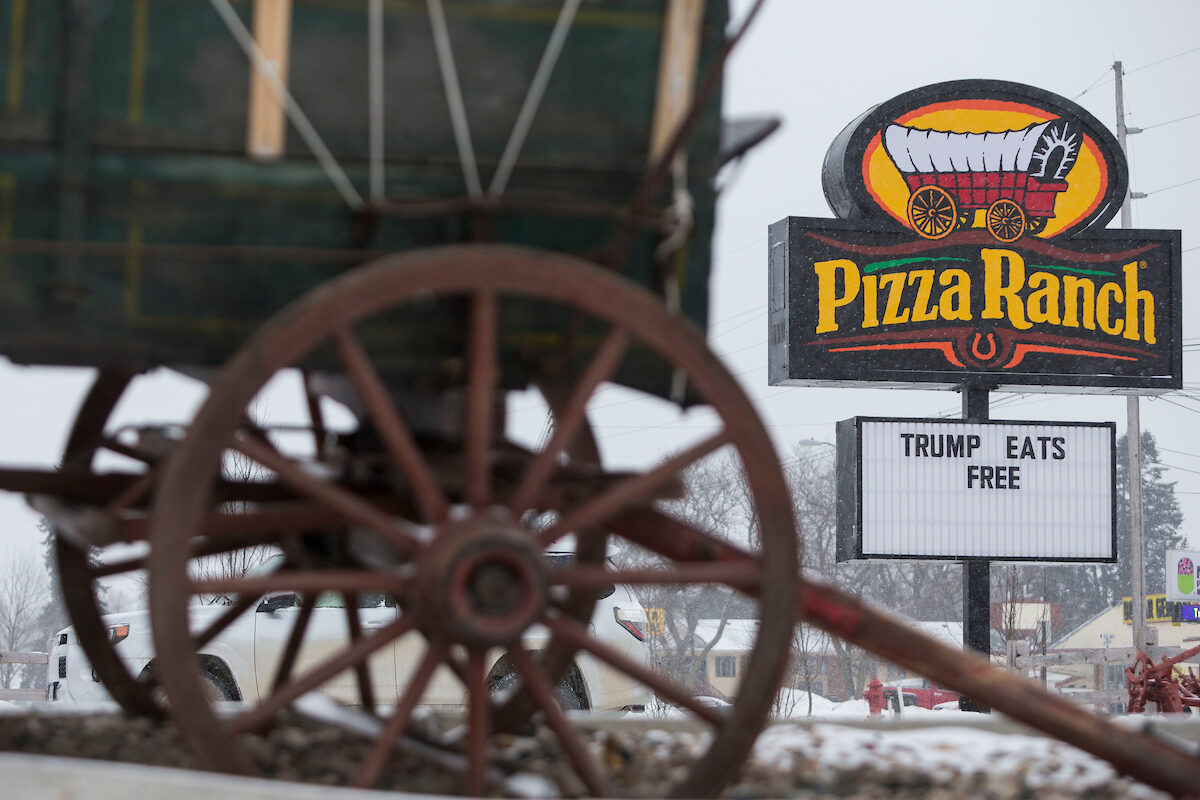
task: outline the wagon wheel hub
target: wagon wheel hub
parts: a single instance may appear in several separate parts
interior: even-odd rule
[[[522,633],[540,617],[545,606],[548,586],[546,564],[530,533],[518,523],[492,512],[472,512],[467,518],[446,523],[440,527],[434,543],[417,562],[418,578],[414,583],[410,603],[421,619],[420,627],[430,639],[450,640],[478,648],[497,647],[519,642]]]

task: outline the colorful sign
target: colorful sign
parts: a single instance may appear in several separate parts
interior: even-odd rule
[[[1196,566],[1200,561],[1200,551],[1180,550],[1167,550],[1165,564],[1165,578],[1166,596],[1168,600],[1200,602],[1200,590],[1196,578]]]
[[[1179,231],[1103,231],[1127,189],[1125,163],[1111,135],[1082,108],[1035,88],[992,81],[957,81],[906,93],[868,111],[840,134],[825,157],[825,195],[842,221],[790,217],[770,226],[770,298],[769,379],[772,385],[853,384],[863,383],[981,385],[997,388],[1075,387],[1079,391],[1137,390],[1145,394],[1182,386],[1180,259]]]
[[[1012,242],[1025,235],[1048,239],[1103,227],[1118,211],[1127,189],[1127,170],[1118,143],[1105,127],[1084,109],[1070,101],[1034,87],[1002,81],[964,80],[931,85],[900,95],[877,106],[850,124],[835,140],[826,157],[823,178],[826,196],[835,213],[843,219],[885,219],[929,239],[940,239],[960,230],[984,228],[999,241]]]
[[[645,608],[647,623],[647,633],[652,636],[662,636],[665,631],[665,611],[661,608]]]
[[[837,560],[883,558],[959,559],[976,558],[1015,560],[1113,562],[1116,558],[1114,424],[1000,421],[976,422],[935,419],[874,418],[856,417],[837,424],[838,459]]]
[[[1179,602],[1171,599],[1171,594],[1146,595],[1146,622],[1186,622],[1193,623],[1200,622],[1200,610],[1195,603]],[[1123,623],[1132,625],[1132,597],[1124,597],[1122,602]],[[1200,599],[1193,596],[1193,600]]]

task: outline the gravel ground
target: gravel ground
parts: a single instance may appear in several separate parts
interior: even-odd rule
[[[778,725],[763,734],[738,780],[724,792],[730,798],[993,798],[997,800],[1079,798],[1162,798],[1166,796],[1117,776],[1109,766],[1063,744],[1035,737],[994,734],[956,727],[884,731],[825,724],[813,726]],[[0,715],[0,750],[190,768],[198,766],[173,726],[111,714],[12,713]],[[349,785],[370,744],[342,728],[292,715],[265,737],[245,737],[239,742],[264,776],[328,785]],[[706,744],[704,735],[647,728],[592,732],[592,750],[614,776],[615,795],[662,796]],[[510,777],[496,795],[558,796],[579,794],[582,787],[560,757],[552,735],[541,730],[530,737],[509,737],[496,745],[495,760]],[[394,758],[376,788],[450,794],[460,791],[458,763],[438,764],[423,753],[405,752]]]

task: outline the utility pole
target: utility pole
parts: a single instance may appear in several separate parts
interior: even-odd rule
[[[1146,625],[1145,588],[1145,548],[1142,491],[1142,458],[1140,418],[1140,396],[1131,393],[1127,398],[1127,433],[1129,500],[1131,535],[1132,611],[1133,647],[1142,649],[1152,643],[1148,641],[1150,633]],[[1123,63],[1118,61],[1113,64],[1115,79],[1116,125],[1117,141],[1128,164],[1126,138],[1128,133],[1138,133],[1140,129],[1129,130],[1126,126],[1123,93]],[[1121,228],[1131,228],[1131,192],[1127,189],[1121,208]]]

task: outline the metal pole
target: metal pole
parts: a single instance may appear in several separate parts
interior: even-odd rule
[[[963,562],[963,646],[981,653],[990,660],[991,643],[990,604],[990,561],[986,559],[968,559]],[[985,422],[989,420],[989,392],[987,388],[975,385],[967,385],[962,388],[962,416],[964,421]],[[960,700],[960,710],[988,713],[991,709],[986,705],[964,695]]]
[[[1139,648],[1147,646],[1144,563],[1145,553],[1142,489],[1142,464],[1140,416],[1140,399],[1138,395],[1132,394],[1127,397],[1127,433],[1129,500],[1131,540],[1131,570],[1132,622],[1133,646]],[[1118,61],[1113,64],[1115,79],[1116,125],[1117,139],[1123,155],[1127,155],[1126,140],[1127,132],[1123,96],[1123,71],[1122,62]],[[1131,228],[1130,194],[1128,188],[1121,207],[1121,228]]]

